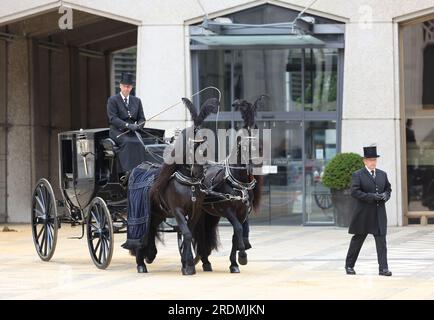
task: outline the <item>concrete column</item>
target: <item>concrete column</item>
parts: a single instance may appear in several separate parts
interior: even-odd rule
[[[160,112],[164,109],[178,102],[181,102],[181,98],[191,94],[186,78],[186,73],[191,72],[189,68],[190,64],[186,55],[184,26],[166,25],[149,26],[138,26],[137,53],[137,61],[136,90],[137,95],[142,101],[145,117],[148,119]],[[146,123],[146,127],[156,127],[166,129],[166,136],[171,136],[176,127],[184,128],[187,124],[187,117],[186,108],[181,103],[175,107]]]
[[[0,224],[6,221],[6,178],[6,100],[7,102],[6,93],[6,85],[7,56],[6,51],[7,45],[5,41],[0,40]]]
[[[8,56],[7,91],[8,100],[7,105],[8,114],[7,117],[11,127],[7,134],[8,143],[7,146],[7,169],[8,193],[7,204],[8,208],[9,222],[30,222],[30,205],[33,186],[31,184],[31,160],[30,121],[29,84],[29,40],[25,39],[17,39],[8,44]]]

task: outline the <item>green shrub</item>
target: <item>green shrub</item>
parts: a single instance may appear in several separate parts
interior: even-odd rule
[[[355,153],[341,153],[332,158],[327,164],[325,168],[324,173],[322,180],[323,185],[332,189],[336,189],[340,190],[349,188],[351,184],[352,173],[364,167],[363,158],[359,155]]]

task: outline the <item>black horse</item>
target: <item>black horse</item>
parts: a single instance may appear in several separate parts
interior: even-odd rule
[[[202,203],[205,196],[200,187],[204,176],[203,164],[198,163],[195,156],[197,148],[207,140],[205,139],[195,139],[196,134],[205,118],[212,113],[217,112],[219,101],[215,98],[208,99],[202,106],[199,115],[194,105],[188,99],[183,98],[184,103],[190,112],[194,122],[193,126],[183,130],[175,142],[174,149],[170,152],[172,163],[164,162],[153,185],[149,191],[152,212],[147,244],[136,251],[136,257],[137,269],[139,273],[147,272],[145,262],[152,263],[157,253],[155,241],[158,236],[158,227],[167,218],[175,218],[179,229],[182,235],[181,258],[183,275],[190,275],[195,274],[195,269],[192,248],[192,233],[199,219]]]
[[[261,196],[263,179],[262,175],[254,175],[253,170],[255,166],[250,155],[251,148],[247,149],[242,143],[241,139],[237,139],[236,152],[236,164],[232,164],[226,159],[223,165],[214,165],[207,167],[204,182],[207,192],[207,196],[202,207],[205,214],[200,215],[199,225],[195,230],[194,236],[197,244],[197,253],[201,258],[204,271],[213,271],[208,258],[212,250],[217,249],[218,243],[217,229],[220,218],[224,217],[232,224],[234,231],[230,259],[231,263],[230,268],[230,273],[240,273],[239,267],[236,261],[236,252],[239,251],[238,261],[242,264],[247,264],[247,255],[245,251],[248,245],[248,238],[243,237],[243,223],[247,223],[248,216],[252,209],[256,210],[259,206]],[[241,112],[244,123],[243,129],[247,131],[247,140],[250,148],[255,137],[251,137],[251,130],[256,128],[255,123],[256,110],[263,97],[263,95],[252,104],[244,100],[237,100],[233,103],[233,107]]]

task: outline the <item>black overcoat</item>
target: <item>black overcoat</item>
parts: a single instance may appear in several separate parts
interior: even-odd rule
[[[109,98],[107,104],[107,111],[110,128],[110,136],[117,144],[120,148],[118,155],[122,171],[129,171],[141,163],[146,159],[146,154],[144,149],[134,132],[127,133],[117,139],[118,135],[128,130],[125,123],[135,123],[140,124],[144,122],[145,118],[142,106],[141,100],[135,96],[129,95],[129,105],[127,107],[119,93]]]
[[[353,216],[349,228],[349,234],[363,234],[386,235],[387,231],[387,218],[384,200],[377,201],[375,200],[374,195],[376,192],[381,193],[386,192],[388,196],[386,202],[390,197],[391,191],[391,185],[388,180],[386,172],[376,169],[376,175],[375,180],[372,176],[365,167],[357,171],[352,174],[351,196],[355,198]]]

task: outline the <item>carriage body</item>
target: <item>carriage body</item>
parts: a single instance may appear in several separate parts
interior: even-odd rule
[[[58,135],[59,151],[59,178],[60,188],[65,201],[70,208],[83,210],[89,205],[93,198],[100,197],[109,204],[121,202],[126,200],[126,190],[120,185],[119,176],[123,173],[119,171],[116,156],[116,146],[109,137],[109,128],[103,128],[101,129],[94,129],[63,132]],[[157,147],[162,145],[161,142],[164,138],[164,130],[156,129],[146,129],[148,133],[143,133],[142,137],[144,144],[148,147]],[[154,163],[159,161],[149,151],[147,161]],[[161,148],[157,151],[161,154]]]
[[[80,240],[86,232],[89,250],[94,264],[101,269],[105,269],[110,263],[113,250],[113,233],[126,232],[127,224],[127,185],[122,183],[121,178],[126,173],[119,170],[117,155],[119,148],[109,136],[109,128],[101,128],[63,132],[58,134],[59,166],[59,186],[63,199],[56,200],[51,185],[47,179],[42,178],[37,182],[33,195],[31,217],[33,238],[36,250],[42,260],[49,261],[54,253],[57,240],[57,232],[63,222],[82,226],[82,232]],[[146,161],[153,164],[162,162],[162,156],[164,149],[167,145],[164,139],[164,130],[159,129],[145,128],[141,134],[143,145],[146,151],[147,157]],[[58,206],[66,207],[66,214],[58,215]]]

